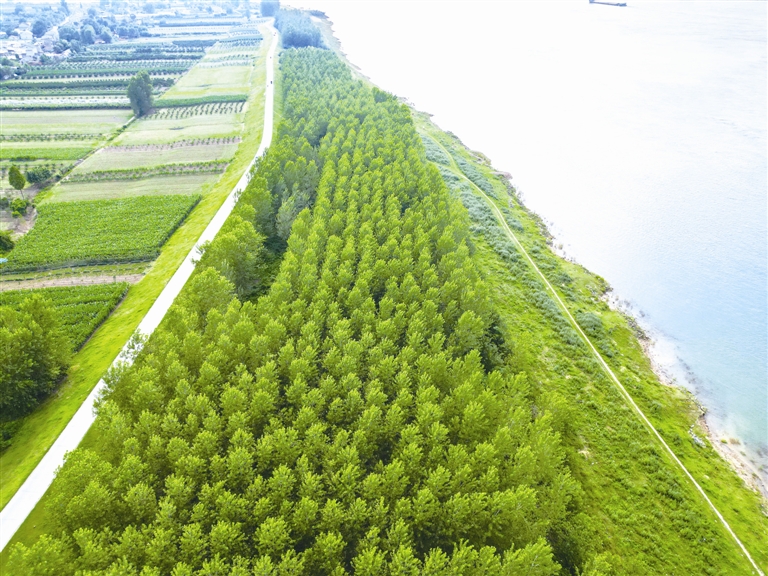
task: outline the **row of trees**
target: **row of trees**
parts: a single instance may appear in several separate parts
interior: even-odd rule
[[[44,536],[30,547],[16,545],[8,568],[15,574],[105,573],[126,575],[261,574],[365,575],[402,574],[555,575],[563,563],[583,567],[590,551],[586,517],[578,509],[580,485],[570,476],[551,409],[558,401],[510,366],[510,353],[491,301],[471,255],[467,212],[449,194],[438,172],[429,164],[407,108],[385,93],[368,89],[328,50],[288,50],[282,57],[284,115],[275,140],[218,237],[204,250],[196,273],[132,367],[112,371],[97,420],[99,448],[73,451],[55,482],[48,512],[56,523],[55,536]],[[264,272],[269,253],[283,254],[275,279],[269,282]],[[269,284],[262,297],[247,299],[258,283]],[[593,563],[583,573],[600,574]]]
[[[287,47],[322,47],[323,45],[320,32],[317,27],[313,25],[310,19],[304,11],[294,10],[279,9],[276,13],[275,20],[275,27],[281,32],[283,45]]]

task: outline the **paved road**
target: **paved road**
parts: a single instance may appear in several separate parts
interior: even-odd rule
[[[100,380],[43,458],[24,483],[0,513],[0,551],[4,548],[50,486],[58,468],[63,463],[65,454],[77,447],[95,419],[94,403],[105,386],[105,382]],[[262,155],[271,142],[273,131],[274,91],[274,57],[278,42],[277,33],[273,30],[272,43],[268,52],[265,99],[265,116],[262,140],[256,156],[176,272],[161,293],[139,325],[137,332],[143,335],[150,335],[159,324],[194,270],[193,260],[199,257],[198,246],[214,238],[235,206],[238,195],[248,183],[251,169],[257,158]],[[131,361],[126,344],[115,362]]]

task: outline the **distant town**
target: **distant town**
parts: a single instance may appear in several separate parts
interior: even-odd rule
[[[215,3],[151,2],[144,3],[102,0],[91,5],[63,0],[58,4],[40,5],[4,2],[0,7],[0,81],[27,74],[29,65],[58,63],[92,45],[105,44],[154,35],[152,29],[164,17],[174,18],[195,16],[249,18],[252,11],[248,2],[227,3],[220,5]]]

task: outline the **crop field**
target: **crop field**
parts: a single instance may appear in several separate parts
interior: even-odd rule
[[[144,59],[117,61],[110,59],[97,59],[85,61],[67,61],[51,67],[35,67],[30,74],[30,78],[40,78],[49,76],[70,75],[85,75],[98,74],[105,70],[134,73],[140,70],[161,70],[171,72],[183,71],[194,64],[194,60],[186,58],[180,59],[164,59]]]
[[[168,164],[162,164],[154,166],[138,168],[124,168],[73,173],[67,177],[66,181],[73,182],[110,181],[121,180],[134,180],[161,175],[178,175],[194,173],[221,173],[226,169],[228,162],[223,160],[219,161],[191,162]]]
[[[201,198],[197,195],[173,195],[158,197],[141,197],[122,199],[43,204],[38,209],[38,218],[32,230],[22,238],[10,254],[8,263],[0,267],[0,273],[7,273],[106,263],[151,260],[157,256],[160,248]]]
[[[57,161],[76,160],[88,154],[98,142],[93,142],[76,141],[64,141],[42,142],[5,142],[0,148],[0,160],[21,161],[48,159]]]
[[[158,108],[151,117],[155,119],[173,119],[214,114],[218,115],[223,114],[235,114],[243,112],[245,107],[245,102],[218,102],[192,106],[179,106],[162,108]]]
[[[160,165],[218,160],[227,160],[233,157],[237,149],[238,143],[225,144],[199,145],[177,147],[163,146],[149,147],[145,150],[126,149],[122,147],[108,147],[101,150],[87,159],[77,167],[73,174],[77,174],[102,170],[111,170],[118,166],[123,169],[151,167]]]
[[[60,95],[52,96],[30,97],[8,97],[0,98],[0,107],[8,109],[40,109],[63,108],[92,108],[101,107],[106,108],[117,107],[128,108],[130,104],[126,95],[78,95],[64,96]]]
[[[247,94],[248,90],[249,79],[253,68],[251,64],[244,66],[228,66],[222,65],[215,67],[203,67],[207,62],[203,59],[178,81],[164,94],[163,98],[178,99],[238,94]]]
[[[158,26],[149,28],[149,32],[154,36],[186,36],[193,35],[197,36],[202,35],[223,35],[228,33],[232,26],[228,25],[222,26]]]
[[[74,350],[79,349],[93,332],[109,315],[126,294],[130,284],[120,282],[87,286],[57,287],[26,290],[15,290],[0,292],[0,306],[6,306],[17,307],[20,303],[34,294],[38,294],[50,302],[56,309]]]
[[[167,144],[182,140],[190,140],[208,138],[222,138],[240,135],[245,113],[233,113],[224,115],[208,115],[178,119],[156,119],[151,117],[137,121],[127,130],[118,136],[113,142],[117,145]]]
[[[54,187],[52,194],[46,201],[52,203],[90,200],[127,198],[141,196],[157,196],[189,194],[206,194],[208,190],[220,177],[220,173],[203,173],[199,173],[157,176],[133,180],[97,181],[87,182],[63,182]]]
[[[73,114],[69,111],[0,111],[0,122],[2,126],[2,132],[5,137],[18,134],[100,134],[110,133],[122,126],[131,118],[132,114],[131,110],[114,109],[102,110],[94,109]]]

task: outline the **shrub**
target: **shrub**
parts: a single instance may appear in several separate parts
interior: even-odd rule
[[[28,207],[30,203],[28,200],[21,198],[14,198],[10,204],[12,216],[16,218],[21,217],[25,214]]]
[[[6,252],[11,250],[14,246],[14,242],[11,236],[10,231],[6,230],[0,230],[0,252]]]
[[[26,177],[29,182],[33,184],[47,181],[53,176],[53,172],[50,168],[44,167],[39,167],[37,168],[32,168],[26,172]]]

